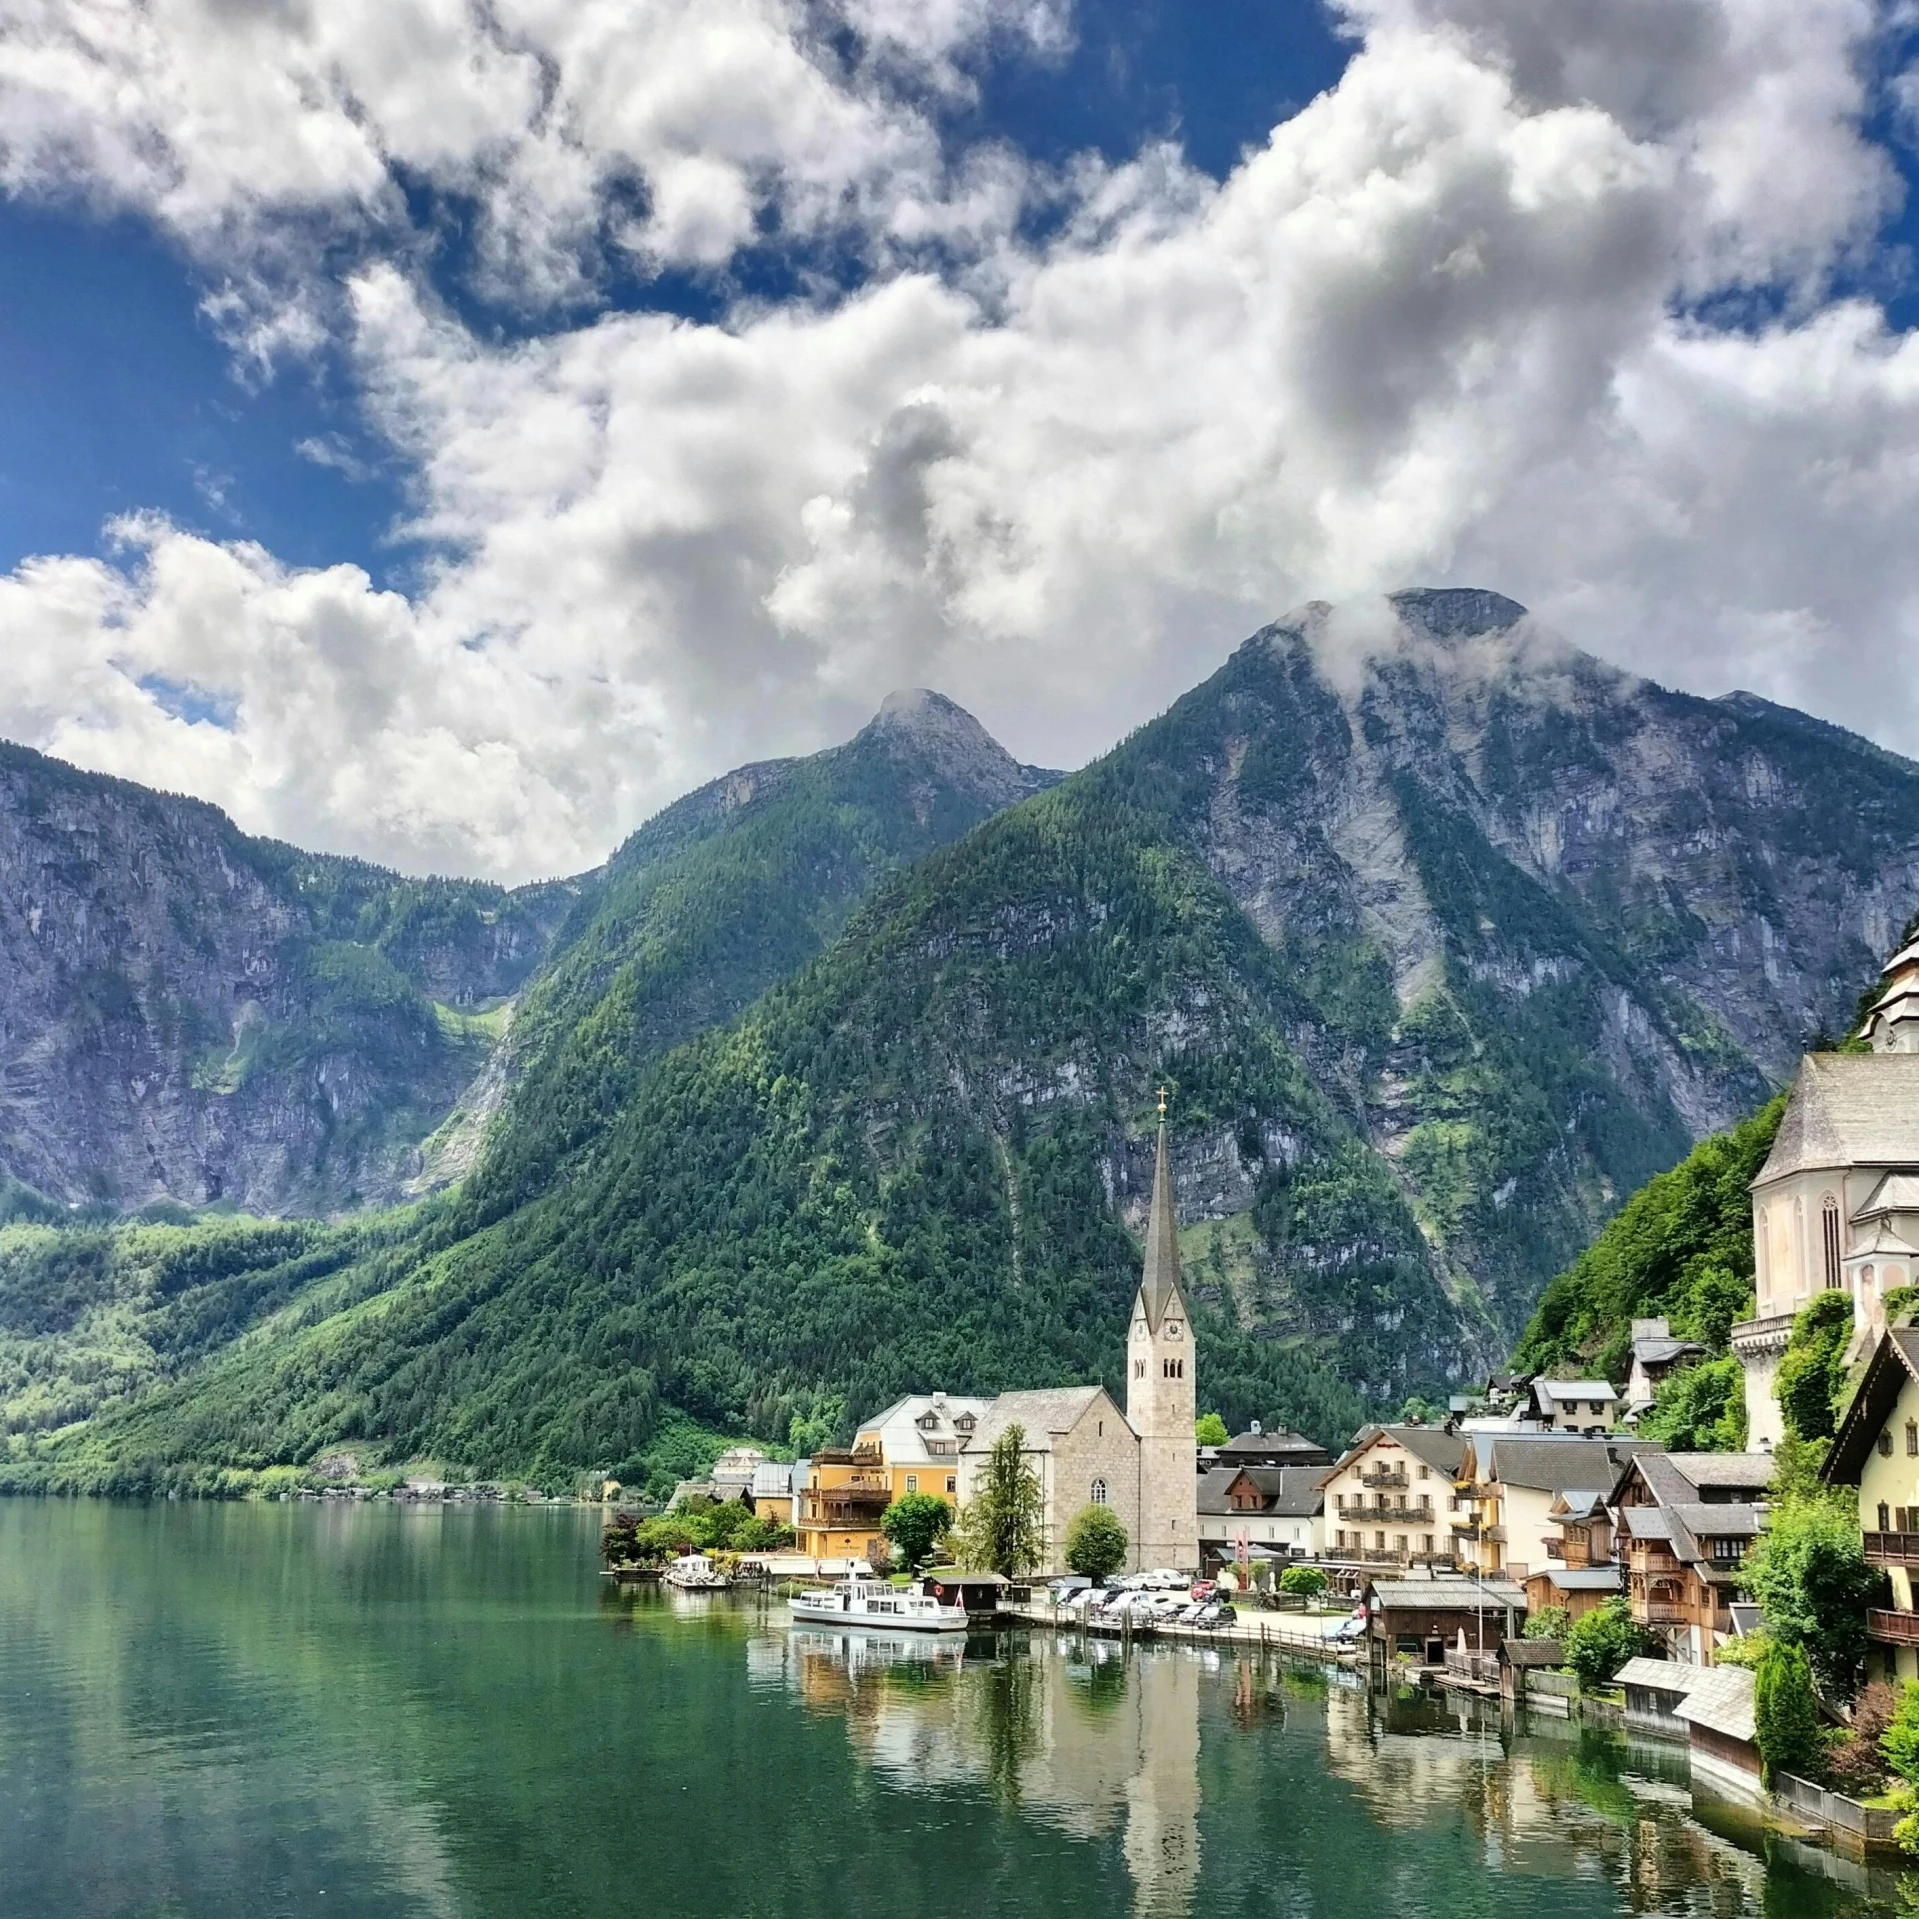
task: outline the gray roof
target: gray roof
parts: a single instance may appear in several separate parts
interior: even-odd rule
[[[1771,1453],[1669,1454],[1654,1448],[1637,1453],[1631,1463],[1662,1503],[1692,1499],[1708,1488],[1762,1491],[1771,1485],[1776,1465]]]
[[[1864,1257],[1873,1256],[1909,1259],[1919,1257],[1919,1250],[1897,1232],[1884,1214],[1870,1219],[1868,1233],[1855,1240],[1846,1255],[1848,1262]]]
[[[1557,1564],[1549,1564],[1531,1576],[1545,1578],[1562,1591],[1601,1591],[1610,1592],[1622,1590],[1623,1568],[1614,1561],[1584,1568],[1567,1568]]]
[[[987,1450],[1008,1427],[1017,1424],[1024,1428],[1026,1451],[1051,1451],[1053,1437],[1070,1432],[1104,1390],[1100,1385],[1006,1392],[992,1401],[966,1446],[968,1453]]]
[[[1622,1666],[1614,1677],[1614,1683],[1624,1686],[1638,1686],[1669,1693],[1682,1694],[1689,1692],[1702,1674],[1711,1669],[1675,1661],[1645,1657],[1635,1657]]]
[[[1634,1341],[1631,1349],[1634,1357],[1644,1366],[1663,1364],[1690,1353],[1704,1353],[1707,1349],[1702,1343],[1672,1335],[1647,1336]]]
[[[777,1497],[791,1494],[794,1480],[794,1466],[789,1462],[762,1462],[755,1470],[752,1483],[752,1492],[755,1497]]]
[[[1405,1425],[1366,1425],[1356,1434],[1352,1444],[1336,1463],[1335,1469],[1349,1463],[1378,1437],[1385,1436],[1397,1442],[1419,1460],[1450,1478],[1456,1475],[1465,1450],[1465,1440],[1441,1427]]]
[[[1270,1431],[1246,1432],[1235,1436],[1215,1451],[1223,1459],[1242,1454],[1261,1455],[1276,1453],[1301,1455],[1300,1463],[1325,1462],[1328,1458],[1326,1450],[1304,1435],[1282,1428]]]
[[[1214,1467],[1201,1477],[1198,1489],[1198,1512],[1211,1516],[1232,1515],[1237,1511],[1253,1517],[1251,1509],[1234,1509],[1227,1502],[1227,1494],[1234,1482],[1245,1476],[1259,1489],[1263,1500],[1257,1514],[1272,1517],[1313,1517],[1324,1508],[1323,1469],[1317,1466],[1271,1467],[1231,1465]]]
[[[1176,1216],[1176,1193],[1171,1174],[1166,1125],[1162,1116],[1158,1132],[1155,1178],[1145,1243],[1141,1296],[1148,1324],[1156,1332],[1167,1311],[1175,1307],[1186,1317],[1181,1291]]]
[[[1506,1640],[1500,1648],[1499,1657],[1507,1666],[1552,1668],[1563,1664],[1565,1655],[1563,1645],[1559,1640],[1516,1638]]]
[[[1550,1516],[1556,1519],[1575,1521],[1587,1520],[1603,1515],[1605,1508],[1605,1490],[1592,1488],[1569,1488],[1561,1490]]]
[[[1801,1171],[1858,1166],[1919,1166],[1919,1054],[1878,1053],[1858,1055],[1806,1054],[1768,1159],[1754,1184],[1758,1185]]]
[[[1474,1436],[1473,1447],[1481,1478],[1519,1487],[1557,1492],[1614,1484],[1629,1461],[1642,1451],[1655,1450],[1653,1443],[1625,1438],[1592,1438],[1568,1436],[1484,1434]]]
[[[1532,1382],[1535,1395],[1558,1399],[1615,1401],[1619,1395],[1610,1383],[1602,1380],[1552,1380],[1541,1378]]]
[[[1375,1581],[1369,1588],[1377,1597],[1383,1610],[1459,1611],[1464,1612],[1509,1609],[1523,1612],[1527,1603],[1521,1587],[1498,1579],[1476,1580],[1459,1576],[1447,1579]]]
[[[1755,1737],[1754,1672],[1740,1667],[1721,1666],[1699,1669],[1699,1676],[1673,1709],[1674,1717],[1735,1740],[1750,1742]]]
[[[1668,1515],[1662,1507],[1654,1506],[1623,1506],[1618,1513],[1620,1530],[1633,1538],[1652,1540],[1670,1540],[1671,1533]]]
[[[1895,1212],[1919,1211],[1919,1174],[1901,1171],[1890,1171],[1883,1176],[1867,1199],[1851,1217],[1856,1223],[1877,1215]]]

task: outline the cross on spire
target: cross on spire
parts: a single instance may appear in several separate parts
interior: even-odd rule
[[[1157,1090],[1159,1118],[1163,1121],[1166,1116],[1168,1108],[1168,1090],[1163,1083]]]

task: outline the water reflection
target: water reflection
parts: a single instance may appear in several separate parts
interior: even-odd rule
[[[782,1684],[809,1707],[842,1715],[855,1749],[888,1784],[906,1791],[937,1791],[960,1783],[981,1786],[1002,1806],[1081,1840],[1103,1840],[1117,1832],[1140,1919],[1180,1919],[1191,1911],[1200,1868],[1200,1691],[1205,1662],[1188,1652],[1134,1651],[1128,1658],[1117,1645],[977,1638],[964,1645],[797,1628],[758,1634],[747,1645],[748,1677],[760,1685]],[[1249,1712],[1267,1712],[1267,1681],[1245,1683]]]

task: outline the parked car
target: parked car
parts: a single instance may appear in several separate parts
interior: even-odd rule
[[[1063,1603],[1074,1594],[1092,1587],[1093,1582],[1085,1576],[1070,1575],[1056,1578],[1049,1582],[1049,1590],[1056,1604]]]
[[[1236,1617],[1234,1609],[1231,1605],[1216,1600],[1200,1605],[1193,1623],[1203,1628],[1210,1628],[1233,1623]]]
[[[1189,1589],[1189,1595],[1192,1601],[1201,1602],[1217,1596],[1218,1588],[1216,1581],[1201,1579],[1193,1582]]]
[[[1202,1614],[1206,1612],[1211,1602],[1206,1600],[1191,1600],[1176,1615],[1177,1623],[1192,1625],[1198,1623]]]
[[[1330,1636],[1335,1639],[1350,1643],[1364,1637],[1367,1629],[1367,1619],[1363,1613],[1356,1613],[1340,1623]]]

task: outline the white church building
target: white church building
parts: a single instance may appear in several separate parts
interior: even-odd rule
[[[1757,1302],[1755,1318],[1732,1328],[1732,1345],[1744,1368],[1750,1449],[1771,1450],[1785,1434],[1773,1387],[1795,1314],[1822,1290],[1846,1289],[1853,1301],[1856,1351],[1863,1350],[1885,1326],[1884,1297],[1895,1289],[1919,1281],[1919,940],[1895,954],[1887,967],[1885,988],[1860,1032],[1873,1050],[1862,1054],[1809,1054],[1803,1060],[1772,1149],[1752,1188]]]

